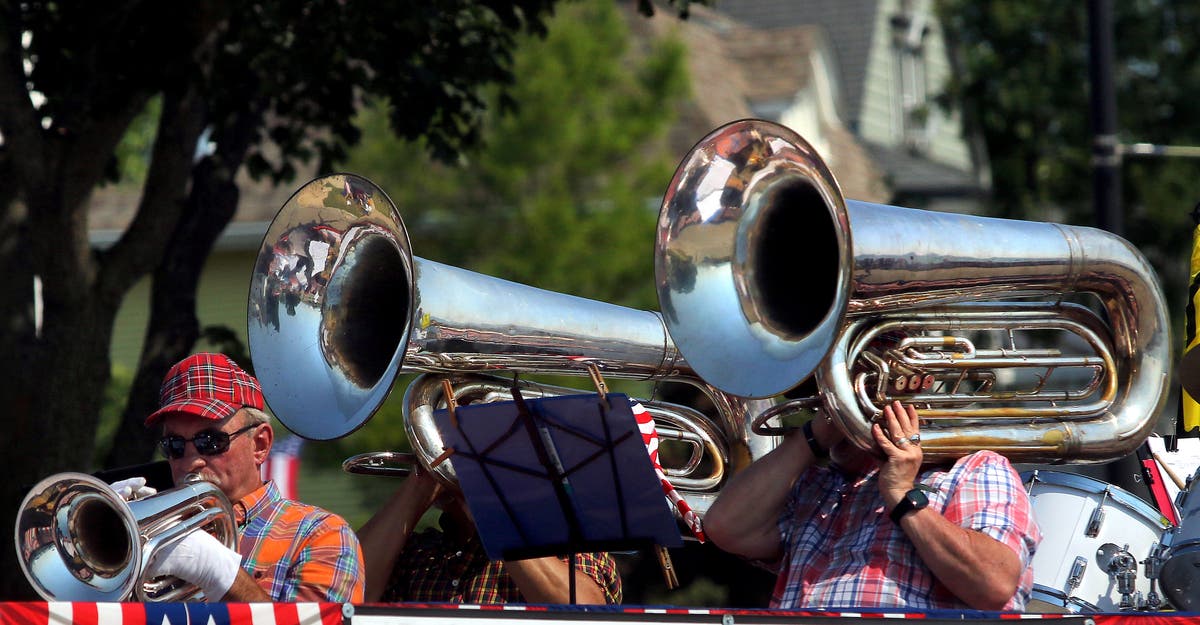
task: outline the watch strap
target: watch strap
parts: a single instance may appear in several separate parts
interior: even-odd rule
[[[904,497],[890,512],[889,517],[894,523],[899,524],[902,518],[911,512],[922,509],[928,506],[929,502],[925,492],[933,490],[926,486],[919,484],[905,493]]]
[[[811,451],[815,458],[819,460],[828,458],[828,451],[820,445],[815,436],[811,420],[804,423],[801,429],[804,436]]]

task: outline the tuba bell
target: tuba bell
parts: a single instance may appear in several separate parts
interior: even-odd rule
[[[915,403],[928,423],[922,427],[922,448],[928,460],[952,459],[984,447],[1018,462],[1101,462],[1129,454],[1149,435],[1167,394],[1170,342],[1163,293],[1146,258],[1123,238],[1092,228],[916,210],[844,199],[830,169],[802,136],[780,125],[760,120],[743,120],[720,127],[697,144],[680,165],[665,196],[659,222],[655,258],[660,304],[670,335],[700,378],[728,394],[747,397],[776,397],[815,373],[821,410],[859,447],[871,447],[871,425],[891,399]],[[783,417],[813,403],[805,399],[774,406],[762,416]]]
[[[700,389],[713,400],[717,415],[695,425],[695,431],[716,431],[727,445],[708,463],[739,468],[773,446],[772,439],[744,435],[745,415],[765,409],[771,403],[743,399],[715,390],[697,377],[675,348],[659,313],[632,309],[519,284],[413,256],[408,235],[396,207],[381,189],[361,177],[341,173],[312,180],[292,195],[269,226],[252,276],[248,307],[248,345],[266,401],[276,416],[291,432],[316,441],[340,438],[362,426],[383,403],[400,373],[450,375],[504,372],[586,376],[594,366],[606,376],[652,382],[681,382]],[[715,490],[691,495],[692,509],[705,510]],[[380,456],[350,466],[381,465]],[[418,460],[427,466],[434,457],[418,453]],[[449,483],[448,468],[433,472]]]
[[[143,499],[125,501],[104,482],[88,474],[68,472],[53,475],[36,484],[25,497],[16,516],[15,541],[21,569],[37,593],[47,601],[75,601],[106,602],[134,600],[160,602],[184,601],[200,595],[199,587],[170,576],[144,580],[144,571],[158,550],[177,541],[193,531],[208,531],[228,548],[236,548],[237,537],[232,507],[224,493],[211,483],[190,474],[183,485]]]

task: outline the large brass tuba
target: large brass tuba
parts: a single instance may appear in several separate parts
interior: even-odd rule
[[[696,431],[718,431],[723,448],[704,466],[741,467],[773,446],[772,438],[750,437],[743,430],[747,416],[769,407],[770,403],[738,398],[715,390],[697,378],[675,348],[659,314],[530,287],[413,256],[404,224],[388,196],[367,180],[351,175],[332,175],[308,182],[285,203],[269,228],[252,277],[249,301],[249,347],[268,405],[284,425],[303,437],[319,440],[339,439],[363,425],[383,402],[401,371],[446,375],[512,372],[587,375],[592,365],[609,377],[688,383],[706,392],[718,409],[715,421],[696,424]],[[441,449],[437,434],[426,429],[412,439],[426,467]],[[696,510],[705,510],[716,489],[685,496]],[[437,473],[448,479],[448,467]],[[681,418],[695,418],[693,410]]]
[[[832,174],[813,148],[795,132],[768,121],[744,120],[721,127],[702,140],[681,163],[665,196],[657,233],[656,268],[661,308],[672,337],[701,379],[732,395],[770,398],[816,373],[822,409],[860,447],[871,445],[870,425],[885,403],[895,397],[918,404],[931,423],[921,429],[926,459],[951,459],[981,448],[991,448],[1018,462],[1098,462],[1127,455],[1149,435],[1166,395],[1170,339],[1162,292],[1147,260],[1123,238],[1090,228],[907,209],[844,199]],[[1001,337],[981,346],[972,336],[981,332]],[[790,403],[768,411],[769,416],[786,416]],[[1100,311],[1071,301],[1086,296]]]
[[[198,596],[200,588],[171,576],[145,580],[144,571],[158,550],[196,531],[207,531],[228,547],[236,548],[237,537],[232,507],[224,493],[213,484],[195,477],[174,488],[143,499],[126,502],[103,482],[87,474],[67,472],[53,475],[36,484],[23,500],[16,517],[15,536],[18,559],[26,577],[40,596],[50,601],[182,601]]]

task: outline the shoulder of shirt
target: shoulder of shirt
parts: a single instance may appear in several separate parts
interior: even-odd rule
[[[994,451],[985,449],[973,452],[957,460],[955,464],[954,469],[968,470],[987,465],[1000,465],[1011,469],[1011,463],[1006,457]]]
[[[339,515],[314,505],[290,499],[282,498],[275,503],[281,507],[281,513],[291,516],[300,516],[307,522],[323,529],[338,529],[349,526],[348,522]]]

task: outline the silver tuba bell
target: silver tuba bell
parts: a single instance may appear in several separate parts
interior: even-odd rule
[[[830,170],[811,146],[793,130],[762,120],[742,120],[719,128],[699,142],[679,166],[664,199],[656,241],[656,272],[661,308],[672,338],[699,376],[722,391],[744,397],[776,397],[815,373],[821,408],[859,447],[871,446],[870,425],[892,398],[917,404],[928,424],[921,428],[926,459],[952,459],[984,447],[1018,462],[1101,462],[1129,454],[1147,437],[1166,397],[1171,342],[1162,291],[1146,258],[1123,238],[1092,228],[909,209],[844,199]],[[802,400],[773,407],[766,415],[780,418],[813,402]]]
[[[211,483],[190,475],[183,485],[143,499],[125,501],[101,480],[86,474],[69,472],[52,475],[35,485],[26,496],[17,513],[15,533],[16,549],[22,570],[38,594],[48,601],[185,601],[201,594],[198,587],[171,576],[145,580],[143,573],[156,551],[185,537],[191,531],[207,531],[229,548],[236,549],[237,537],[232,507],[224,493]]]

